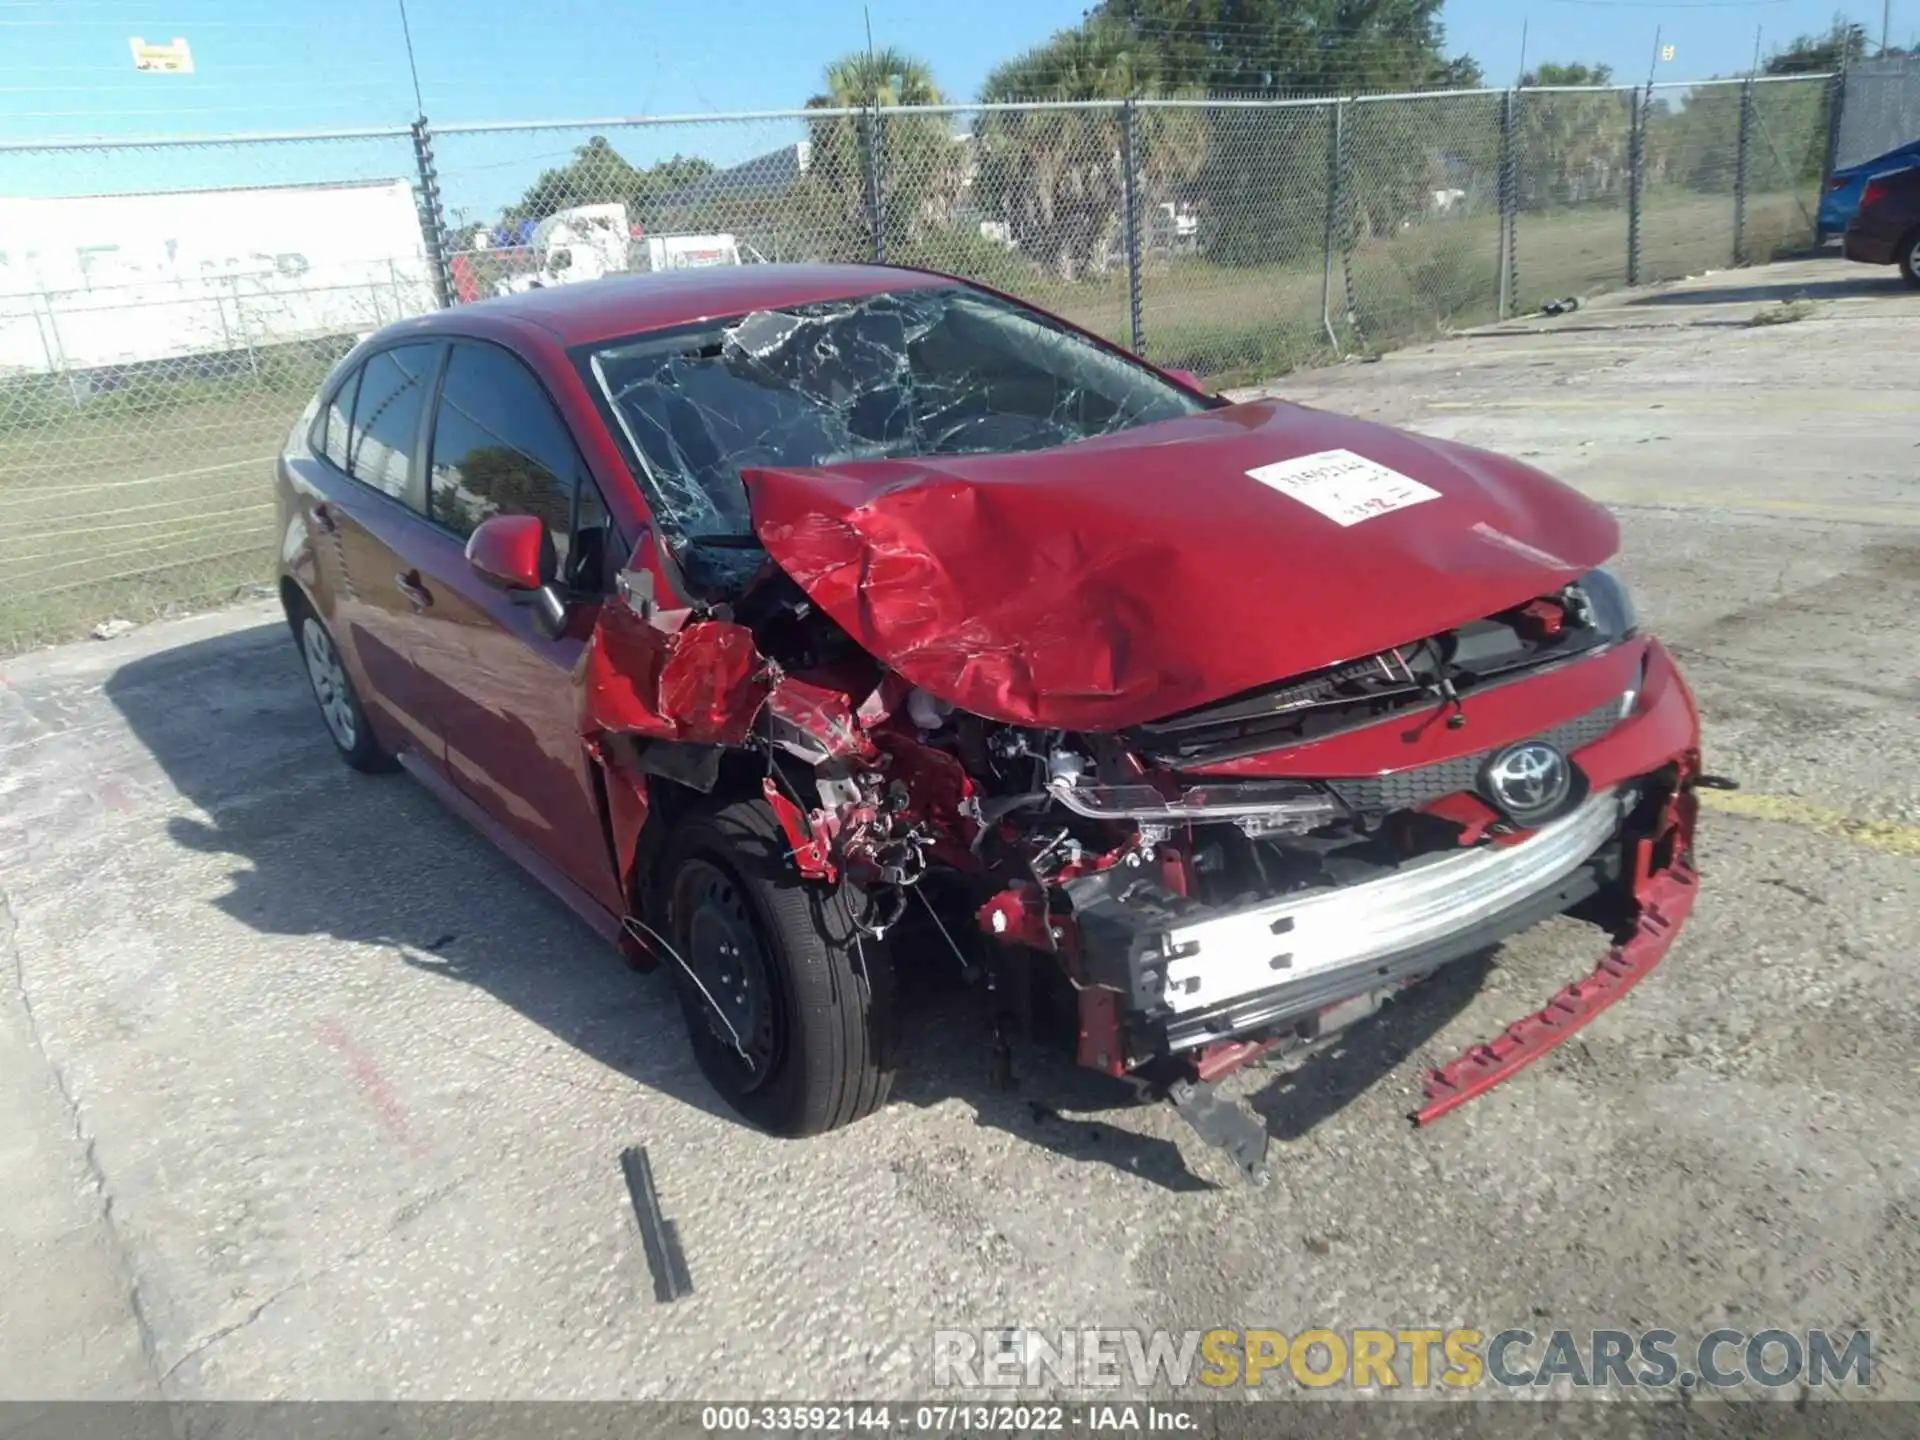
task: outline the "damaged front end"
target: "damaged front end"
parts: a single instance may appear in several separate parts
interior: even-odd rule
[[[638,668],[653,678],[644,696],[621,668],[635,617],[603,621],[587,665],[601,706],[586,726],[616,774],[710,791],[726,774],[757,789],[779,822],[795,872],[848,895],[863,936],[896,940],[896,963],[946,965],[986,984],[995,1028],[1058,1036],[1085,1066],[1148,1084],[1256,1174],[1265,1148],[1253,1121],[1214,1098],[1211,1084],[1251,1061],[1300,1061],[1410,984],[1554,915],[1573,910],[1608,927],[1619,943],[1602,967],[1513,1031],[1431,1078],[1424,1122],[1504,1077],[1571,1033],[1652,967],[1692,902],[1690,785],[1698,773],[1691,700],[1660,646],[1600,616],[1587,581],[1481,622],[1189,713],[1111,731],[1044,729],[981,717],[914,686],[867,654],[772,565],[727,616],[686,623]],[[1534,791],[1501,788],[1499,766],[1526,744],[1565,766],[1564,781]],[[1504,716],[1518,704],[1545,718],[1573,704],[1574,716],[1516,731]],[[1381,773],[1412,741],[1437,760]]]
[[[585,658],[583,732],[607,771],[614,846],[635,907],[636,947],[658,954],[647,915],[650,818],[675,794],[732,789],[764,800],[797,876],[846,898],[856,943],[894,941],[895,965],[944,965],[984,984],[1003,1066],[1002,1028],[1059,1036],[1085,1066],[1147,1085],[1258,1175],[1265,1132],[1214,1095],[1213,1083],[1254,1060],[1302,1060],[1410,984],[1554,915],[1572,911],[1607,928],[1615,946],[1599,969],[1499,1038],[1429,1076],[1425,1122],[1507,1076],[1584,1024],[1656,964],[1690,907],[1698,724],[1685,683],[1605,568],[1618,534],[1597,506],[1510,461],[1274,404],[1089,412],[1088,391],[1053,388],[1016,445],[983,387],[952,387],[929,400],[899,386],[908,347],[946,321],[927,300],[888,317],[894,339],[860,360],[860,306],[819,316],[752,316],[701,344],[618,354],[594,371],[636,451],[693,476],[687,404],[714,365],[777,389],[798,346],[829,356],[819,394],[802,394],[812,463],[794,469],[735,450],[739,496],[696,483],[651,496],[658,514],[684,503],[676,544],[643,543]],[[1382,510],[1311,528],[1261,475],[1278,454],[1399,477]],[[899,424],[915,438],[862,459],[854,440]],[[995,452],[927,440],[935,421]],[[659,609],[654,595],[707,594],[686,608]],[[1444,498],[1451,515],[1386,512]],[[879,376],[864,387],[837,380],[835,366]]]

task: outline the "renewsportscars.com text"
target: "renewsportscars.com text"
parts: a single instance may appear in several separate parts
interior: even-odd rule
[[[1715,1330],[1691,1341],[1667,1329],[1554,1331],[1417,1328],[1333,1330],[1315,1327],[1292,1334],[1270,1329],[1147,1332],[1119,1329],[940,1331],[933,1336],[933,1383],[940,1387],[1032,1389],[1049,1384],[1088,1389],[1165,1386],[1396,1389],[1572,1386],[1577,1389],[1603,1388],[1868,1387],[1872,1377],[1872,1338],[1868,1331]]]

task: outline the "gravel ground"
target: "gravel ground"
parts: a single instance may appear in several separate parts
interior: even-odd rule
[[[1881,272],[1813,262],[1704,279],[1280,383],[1276,393],[1518,453],[1618,507],[1642,614],[1675,646],[1702,699],[1711,767],[1744,782],[1705,822],[1701,905],[1662,969],[1561,1051],[1424,1133],[1406,1125],[1422,1069],[1496,1033],[1598,958],[1597,932],[1557,920],[1405,997],[1308,1070],[1237,1079],[1275,1135],[1273,1185],[1249,1190],[1165,1108],[1137,1108],[1047,1056],[1020,1054],[1015,1094],[987,1089],[985,1048],[961,997],[930,995],[911,1015],[915,1062],[889,1109],[845,1133],[782,1144],[731,1122],[695,1069],[664,977],[632,977],[576,920],[407,780],[357,777],[333,759],[276,615],[248,608],[6,661],[0,682],[0,1172],[0,1395],[182,1398],[904,1396],[928,1393],[933,1328],[1414,1326],[1873,1330],[1874,1392],[1920,1400],[1920,979],[1920,731],[1910,618],[1920,606],[1916,297]],[[647,1144],[698,1291],[673,1307],[656,1304],[615,1158],[627,1143]],[[1804,319],[1752,326],[1754,314],[1804,293]]]

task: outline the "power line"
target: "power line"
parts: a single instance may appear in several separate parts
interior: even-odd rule
[[[157,16],[143,18],[124,18],[112,20],[71,19],[0,19],[0,28],[76,28],[81,26],[127,30],[149,27],[157,23]],[[291,22],[218,21],[195,21],[190,28],[197,31],[237,29],[283,31],[307,31],[309,27]]]
[[[130,74],[124,84],[102,85],[30,85],[0,84],[0,93],[16,93],[48,95],[91,94],[125,96],[137,92],[144,92],[151,82],[143,77]],[[325,88],[329,91],[390,92],[395,83],[363,80],[326,81]],[[227,84],[218,82],[195,84],[187,93],[204,99],[214,92],[237,90],[259,93],[259,87],[243,81]]]
[[[1675,9],[1743,9],[1758,6],[1792,3],[1792,0],[1544,0],[1550,4],[1566,4],[1600,8],[1668,10]]]
[[[402,27],[408,66],[416,102],[416,115],[424,119],[425,113],[424,104],[421,98],[420,82],[410,30],[405,0],[397,0]]]

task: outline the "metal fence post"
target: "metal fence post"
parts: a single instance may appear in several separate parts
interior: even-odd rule
[[[452,286],[445,224],[432,145],[432,135],[427,118],[421,114],[410,125],[419,183],[418,201],[422,232],[431,269],[434,292],[438,308],[450,308],[452,301]]]
[[[1504,322],[1510,317],[1517,283],[1517,189],[1515,135],[1518,92],[1509,88],[1502,97],[1500,147],[1497,175],[1499,218],[1499,265],[1497,319]]]
[[[1124,230],[1129,292],[1131,348],[1136,355],[1144,355],[1144,342],[1142,308],[1142,250],[1140,232],[1139,198],[1137,193],[1136,106],[1130,95],[1123,103],[1121,111],[1120,153],[1123,174]]]
[[[1637,285],[1640,279],[1641,219],[1646,121],[1646,112],[1651,100],[1651,89],[1636,87],[1632,93],[1630,124],[1627,252],[1626,280],[1629,286]]]
[[[1828,78],[1828,126],[1819,195],[1824,197],[1831,181],[1833,171],[1837,168],[1843,118],[1846,106],[1847,84],[1848,76],[1844,53],[1840,69]],[[1816,245],[1827,238],[1820,231],[1816,220]]]
[[[866,107],[862,115],[863,155],[867,195],[868,222],[870,227],[874,262],[882,264],[886,262],[884,193],[882,182],[884,138],[877,102]]]
[[[1359,305],[1354,261],[1360,242],[1360,229],[1356,209],[1349,139],[1344,122],[1341,127],[1338,151],[1338,181],[1339,203],[1337,222],[1340,234],[1345,321],[1363,351],[1369,344]],[[1361,113],[1357,109],[1353,113],[1356,117]]]
[[[1326,183],[1326,205],[1323,262],[1322,308],[1323,327],[1330,346],[1337,355],[1340,351],[1340,343],[1332,319],[1332,290],[1335,241],[1341,194],[1344,101],[1337,99],[1333,103],[1329,123],[1328,159]]]
[[[1746,213],[1755,101],[1755,80],[1749,74],[1741,92],[1738,126],[1734,204],[1733,264],[1738,267],[1748,262],[1745,240]]]

